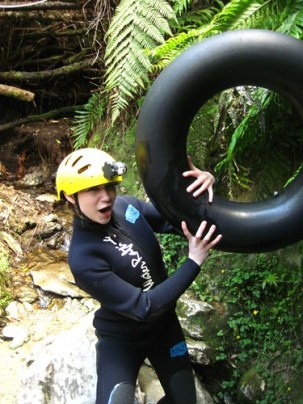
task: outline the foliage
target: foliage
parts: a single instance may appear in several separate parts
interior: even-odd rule
[[[171,35],[171,31],[167,20],[175,18],[175,14],[166,0],[142,0],[139,2],[135,0],[122,0],[120,4],[117,8],[107,33],[108,41],[105,56],[105,62],[107,67],[106,76],[106,91],[111,94],[112,121],[115,122],[119,115],[121,110],[127,107],[129,100],[139,93],[140,89],[145,89],[149,81],[148,74],[151,70],[151,63],[147,54],[146,50],[152,49],[158,44],[164,42],[164,34]]]
[[[225,272],[225,279],[222,286],[225,288],[229,303],[237,308],[228,323],[228,330],[221,330],[218,334],[222,339],[222,347],[218,352],[217,360],[227,360],[232,369],[232,375],[230,379],[223,382],[219,398],[223,398],[225,391],[236,394],[236,389],[241,377],[252,363],[257,363],[256,367],[263,389],[261,403],[284,402],[289,395],[294,377],[302,369],[303,361],[302,341],[300,339],[300,326],[302,319],[302,307],[301,294],[303,283],[303,271],[301,266],[287,267],[282,263],[278,254],[270,253],[268,254],[259,254],[240,261]],[[228,354],[224,347],[232,341],[232,355]]]
[[[86,146],[88,142],[90,137],[95,129],[98,122],[103,118],[105,114],[106,102],[106,98],[101,98],[99,94],[95,92],[92,95],[84,106],[82,110],[78,110],[74,120],[74,124],[72,128],[73,132],[73,136],[75,139],[74,144],[74,148],[77,149]]]
[[[9,270],[10,266],[9,262],[9,258],[8,254],[5,249],[0,246],[0,315],[3,310],[4,310],[8,303],[11,299],[11,295],[8,290],[9,276]]]
[[[253,15],[255,15],[262,5],[263,2],[258,2],[250,0],[232,0],[225,5],[222,1],[218,0],[213,2],[215,6],[193,12],[183,16],[181,22],[181,26],[178,27],[177,34],[170,38],[163,44],[153,50],[152,53],[154,69],[161,70],[187,48],[205,38],[227,31],[243,28],[251,27],[251,20]]]
[[[303,15],[302,4],[300,0],[290,0],[283,2],[276,0],[232,0],[224,4],[224,2],[219,0],[213,0],[213,6],[184,13],[178,21],[175,35],[164,43],[152,51],[152,55],[154,59],[153,65],[157,70],[161,70],[178,55],[190,46],[208,37],[224,32],[239,29],[260,28],[278,31],[302,39]]]
[[[178,15],[182,15],[182,13],[187,11],[190,6],[190,5],[192,2],[192,0],[174,0],[173,3],[173,8],[177,16]]]
[[[221,195],[227,196],[231,199],[244,201],[265,199],[280,191],[295,177],[294,173],[298,172],[302,159],[302,150],[303,132],[299,116],[294,111],[289,102],[281,96],[266,89],[246,86],[241,86],[223,92],[204,105],[194,119],[188,138],[188,150],[197,166],[205,167],[216,174],[221,180],[217,185],[217,189]]]
[[[184,261],[186,257],[187,247],[187,243],[183,236],[175,234],[159,234],[158,237],[163,254],[163,258],[167,269],[169,274],[172,274],[174,270],[176,270]]]

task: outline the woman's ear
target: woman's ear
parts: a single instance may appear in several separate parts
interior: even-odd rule
[[[75,204],[75,200],[74,195],[67,195],[65,192],[64,195],[67,201],[71,203],[71,204]]]

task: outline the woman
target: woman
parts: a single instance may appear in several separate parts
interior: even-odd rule
[[[116,185],[121,182],[124,169],[123,163],[116,163],[110,155],[98,149],[86,148],[73,152],[64,159],[58,168],[56,180],[58,198],[64,196],[74,209],[73,233],[68,258],[70,267],[76,282],[80,287],[101,303],[101,307],[95,312],[94,325],[98,339],[97,348],[97,404],[133,404],[135,385],[139,370],[144,360],[148,358],[155,370],[166,394],[158,403],[181,404],[189,404],[196,403],[195,387],[191,364],[182,330],[175,312],[176,301],[190,285],[199,273],[201,265],[211,249],[221,240],[221,234],[210,241],[215,230],[214,225],[204,234],[207,222],[202,222],[195,236],[190,233],[185,222],[182,222],[182,230],[188,241],[188,258],[169,278],[162,259],[160,247],[154,232],[163,233],[177,233],[164,219],[153,206],[130,196],[116,197]],[[191,169],[183,174],[197,178],[187,190],[197,195],[208,189],[210,202],[213,196],[212,187],[214,180],[211,174],[199,170],[190,163]]]

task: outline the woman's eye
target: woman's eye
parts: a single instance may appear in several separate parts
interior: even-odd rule
[[[105,185],[97,186],[89,188],[88,191],[93,192],[99,192],[103,190],[110,191],[116,190],[115,189],[115,184],[107,184]]]
[[[113,184],[109,184],[105,186],[106,190],[109,191],[115,190],[115,185]]]

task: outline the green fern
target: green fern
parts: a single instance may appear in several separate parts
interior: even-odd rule
[[[280,27],[277,27],[277,31],[287,34],[299,39],[302,39],[303,19],[303,9],[302,0],[287,0],[286,4],[281,13],[281,23]]]
[[[192,2],[192,0],[175,0],[173,5],[174,13],[175,11],[176,15],[180,15],[184,12],[186,12]]]
[[[224,32],[238,29],[257,28],[276,30],[298,38],[302,38],[303,16],[302,0],[290,0],[283,2],[276,0],[232,0],[225,5],[222,1],[217,0],[212,7],[187,13],[179,19],[177,33],[163,44],[152,50],[151,55],[153,59],[153,66],[155,71],[161,70],[188,47],[208,37]]]
[[[256,122],[260,112],[267,108],[271,100],[272,94],[266,89],[261,88],[257,88],[252,90],[252,95],[255,100],[261,99],[261,105],[259,105],[259,102],[253,102],[247,111],[245,115],[235,129],[231,138],[228,149],[226,157],[218,164],[217,169],[220,170],[224,165],[229,164],[235,157],[236,150],[241,148],[238,145],[241,140],[245,139],[245,135],[248,129],[248,127]],[[247,147],[247,144],[244,146]]]
[[[107,33],[108,43],[105,55],[105,62],[107,67],[106,78],[106,91],[111,94],[112,112],[112,123],[119,117],[121,111],[127,107],[130,100],[142,90],[144,90],[149,82],[148,74],[151,70],[151,64],[146,49],[152,49],[160,43],[164,43],[164,35],[171,35],[171,32],[168,21],[175,18],[175,14],[166,0],[143,0],[139,1],[135,0],[122,0],[120,4],[117,8],[109,29]]]
[[[160,71],[186,49],[198,41],[201,27],[207,27],[209,23],[220,11],[224,5],[221,1],[217,1],[219,8],[214,6],[206,9],[198,10],[197,12],[189,14],[189,19],[186,17],[179,19],[181,22],[181,27],[179,27],[177,34],[170,38],[163,44],[157,47],[150,52],[150,56],[153,61],[153,67],[154,71]]]
[[[243,188],[251,191],[254,199],[262,199],[273,195],[275,191],[279,192],[284,188],[288,178],[293,179],[298,166],[302,159],[303,132],[300,117],[295,114],[289,102],[280,95],[262,88],[247,87],[242,88],[227,90],[221,94],[219,100],[212,100],[213,105],[217,105],[217,110],[214,114],[214,136],[217,136],[215,149],[220,156],[215,158],[213,169],[221,178],[225,178],[225,189],[229,197],[237,199],[237,195]],[[210,149],[211,142],[207,145]],[[214,137],[210,140],[214,141]]]
[[[98,93],[93,93],[86,104],[84,105],[82,110],[78,110],[76,113],[73,126],[72,127],[73,136],[74,140],[73,145],[75,149],[87,146],[90,134],[91,136],[96,125],[104,116],[107,101],[105,97],[101,98]]]
[[[194,121],[192,122],[187,140],[187,152],[191,157],[194,164],[198,166],[202,169],[208,169],[207,164],[210,160],[209,156],[210,154],[209,139],[211,139],[213,135],[213,125],[211,117],[212,115],[212,109],[203,108],[203,111],[197,114]]]
[[[187,48],[205,38],[227,31],[243,28],[251,27],[251,18],[267,3],[261,0],[260,1],[244,0],[233,0],[225,5],[221,0],[216,0],[217,7],[214,6],[206,9],[199,10],[197,13],[200,23],[196,20],[197,24],[195,27],[180,33],[169,39],[163,44],[154,49],[151,53],[154,61],[154,70],[161,70],[169,63]],[[193,14],[190,14],[190,19],[193,20]]]

